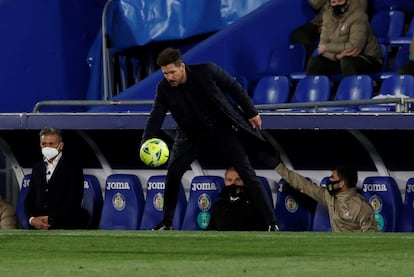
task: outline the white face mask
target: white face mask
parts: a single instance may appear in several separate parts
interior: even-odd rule
[[[56,148],[50,147],[46,147],[42,148],[42,153],[47,160],[50,160],[57,156],[59,153],[59,152]]]

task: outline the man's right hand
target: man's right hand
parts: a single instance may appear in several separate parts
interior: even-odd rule
[[[46,230],[50,228],[51,226],[48,222],[48,216],[40,216],[38,217],[33,217],[30,223],[32,224],[30,225],[39,230]]]

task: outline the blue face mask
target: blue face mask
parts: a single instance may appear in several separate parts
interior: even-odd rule
[[[344,14],[348,9],[349,5],[346,3],[344,3],[344,4],[332,6],[333,12],[334,10],[335,15],[339,16]]]

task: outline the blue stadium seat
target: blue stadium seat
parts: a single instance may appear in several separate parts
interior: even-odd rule
[[[331,89],[331,82],[328,76],[322,75],[316,75],[314,76],[306,76],[302,79],[299,80],[295,88],[293,96],[291,102],[293,103],[314,102],[327,101],[330,99]],[[293,109],[289,109],[290,111],[299,112],[305,112],[312,111],[312,108],[295,108]]]
[[[312,229],[312,231],[324,232],[328,232],[332,230],[331,227],[329,214],[328,209],[326,206],[320,203],[317,203],[315,211],[314,219]],[[328,176],[322,179],[320,183],[321,186],[325,186],[328,181],[330,177]]]
[[[24,206],[24,202],[26,198],[29,189],[31,174],[26,174],[23,178],[20,191],[19,193],[17,202],[16,207],[16,214],[19,221],[23,229],[30,229],[30,227],[27,218]]]
[[[153,228],[162,220],[164,203],[164,197],[165,183],[166,175],[159,175],[157,176],[152,176],[148,179],[147,183],[146,194],[146,198],[145,205],[140,228],[142,230],[150,230]],[[181,224],[184,217],[185,212],[187,204],[187,201],[184,190],[182,185],[181,185],[178,202],[176,208],[174,216],[173,225],[173,229],[177,230],[181,229]]]
[[[281,231],[311,231],[313,223],[316,201],[302,193],[293,189],[283,178],[279,182],[275,184],[277,192],[276,197],[275,214],[278,221],[278,224]]]
[[[273,206],[273,198],[271,189],[271,185],[269,183],[268,179],[266,177],[262,176],[258,176],[259,179],[264,186],[265,189],[270,201],[271,201],[271,202]]]
[[[306,59],[306,51],[303,45],[299,44],[291,44],[286,48],[275,48],[271,53],[267,67],[265,71],[261,76],[272,75],[283,75],[287,76],[293,72],[299,72],[304,71],[305,67]]]
[[[335,101],[356,100],[364,100],[371,99],[373,94],[373,82],[372,78],[368,75],[354,75],[345,77],[340,81],[335,97]],[[322,107],[317,110],[322,111],[327,111],[325,112],[336,111],[353,112],[358,110],[358,106],[339,106],[337,107]]]
[[[414,34],[414,17],[412,17],[412,18],[405,33],[400,37],[395,37],[391,38],[389,44],[393,46],[404,45],[408,45],[411,43],[412,37]]]
[[[224,186],[224,181],[223,177],[217,176],[197,176],[193,178],[190,186],[190,190],[188,202],[181,230],[205,230],[208,226],[210,219],[210,212],[212,207],[218,199],[220,192]]]
[[[409,178],[406,184],[406,185],[403,204],[402,207],[401,214],[399,218],[397,230],[395,231],[402,232],[414,232],[414,178]]]
[[[402,206],[402,200],[398,185],[392,176],[372,176],[365,178],[362,184],[362,194],[368,201],[374,209],[377,226],[378,231],[389,232],[396,231],[398,221]]]
[[[107,177],[106,182],[104,201],[99,229],[108,230],[135,230],[139,229],[144,207],[144,197],[141,184],[137,176],[130,174],[113,174]]]
[[[88,224],[88,228],[92,229],[96,229],[98,228],[101,216],[103,203],[103,198],[101,186],[97,177],[93,175],[88,174],[84,174],[84,193],[82,202],[82,206],[88,213],[89,217]]]
[[[379,91],[377,98],[382,97],[394,96],[395,97],[414,97],[414,76],[410,75],[392,75],[388,78],[384,79]],[[378,112],[395,111],[395,105],[382,105],[378,105],[362,106],[358,109],[361,111],[373,111]]]
[[[399,67],[408,62],[410,58],[410,46],[409,44],[400,45],[395,55],[393,64],[390,70],[391,71],[385,72],[385,71],[381,73],[381,79],[386,79],[392,75],[398,74],[397,73],[397,69],[398,71]]]
[[[284,76],[265,76],[260,79],[257,84],[254,91],[252,98],[253,102],[257,105],[266,104],[271,104],[284,103],[288,101],[290,86],[288,77]]]
[[[384,11],[379,11],[374,14],[371,19],[370,23],[373,31],[379,43],[389,44],[392,38],[400,37],[404,30],[405,18],[405,14],[403,11],[391,10],[382,10]]]

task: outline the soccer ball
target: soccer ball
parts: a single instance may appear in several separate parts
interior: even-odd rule
[[[153,167],[157,167],[162,165],[167,162],[167,161],[169,157],[169,150],[167,145],[163,140],[156,138],[152,138],[147,140],[141,145],[140,152],[140,158],[143,162],[145,164],[148,166]]]

